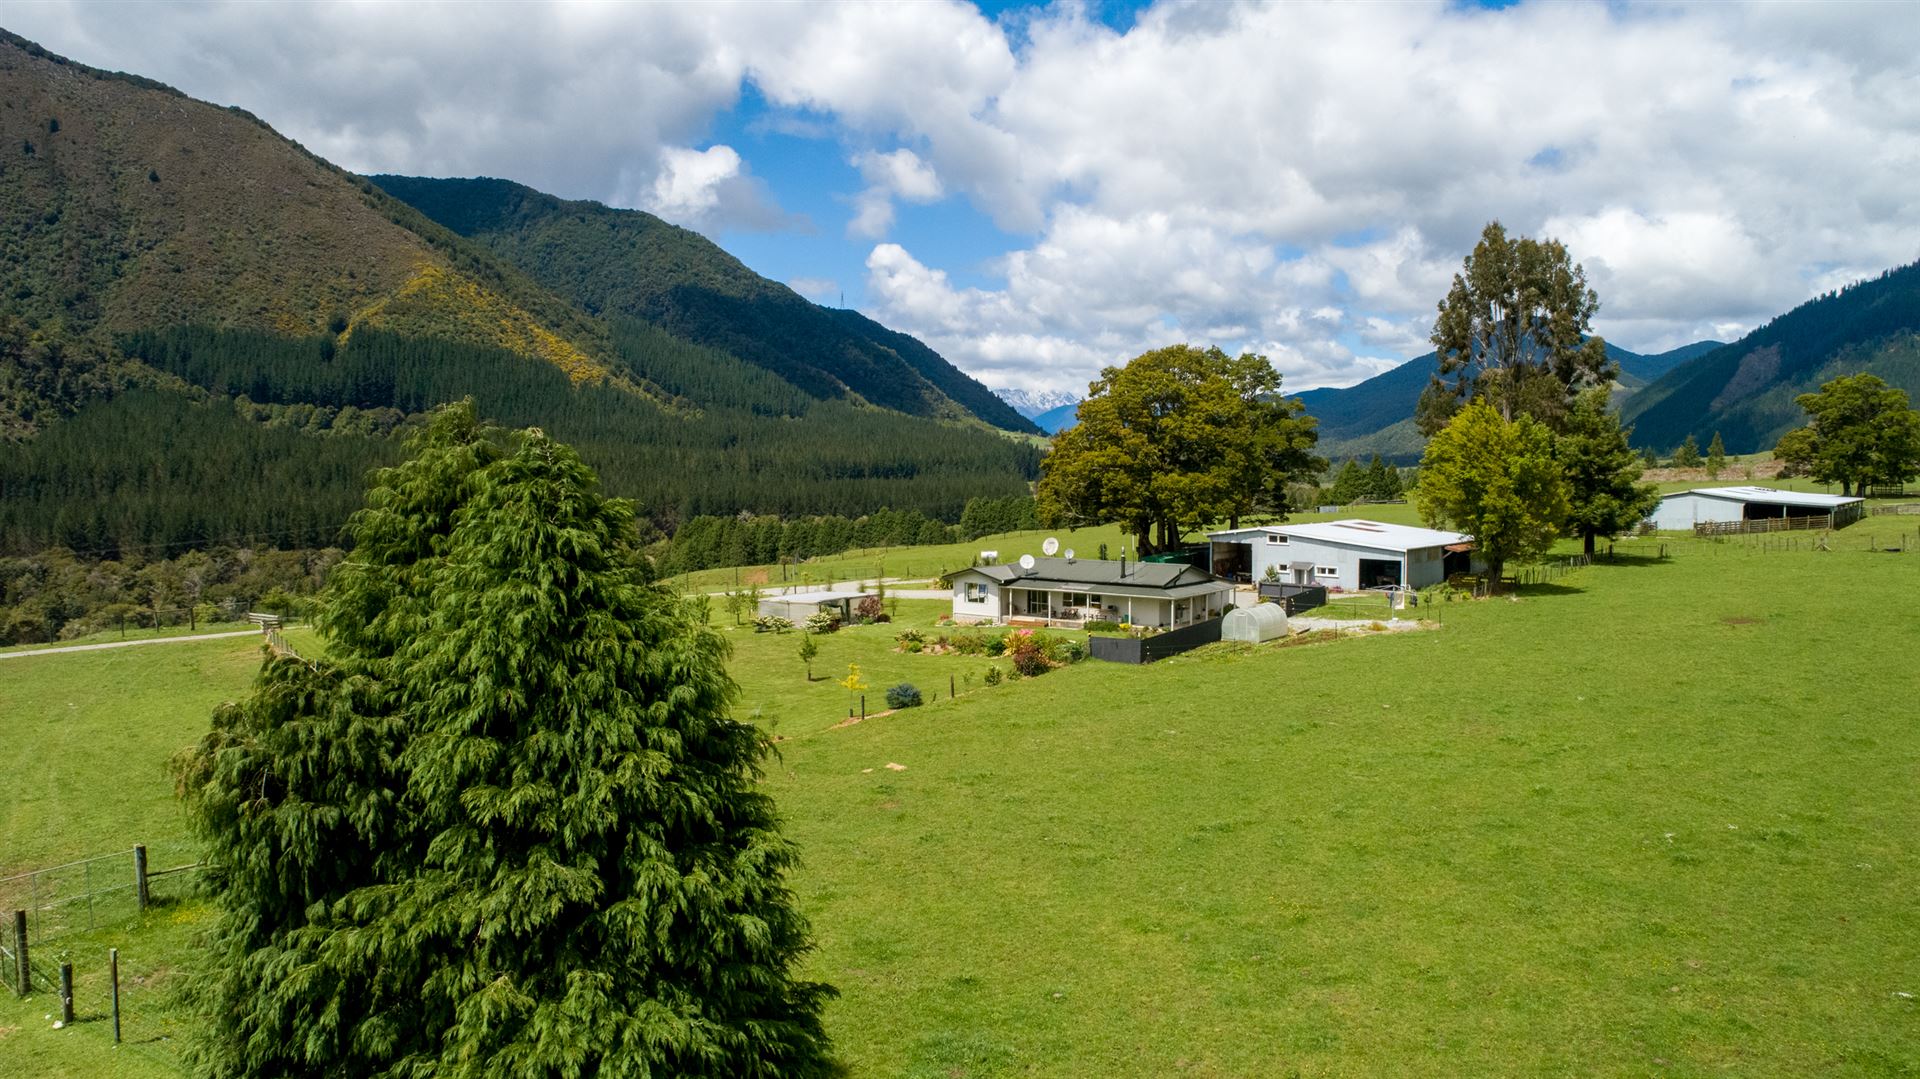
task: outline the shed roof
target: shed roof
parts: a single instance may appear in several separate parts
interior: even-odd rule
[[[862,598],[870,593],[858,590],[823,590],[802,591],[787,593],[763,594],[762,599],[788,603],[838,603],[850,599]]]
[[[1024,587],[1058,587],[1078,589],[1141,589],[1167,591],[1199,585],[1225,582],[1220,578],[1189,565],[1147,562],[1052,558],[1036,558],[1033,570],[1025,571],[1017,564],[999,564],[959,570],[947,575],[948,580],[966,573],[977,573],[1001,584],[1018,584]]]
[[[1689,496],[1700,496],[1744,503],[1761,503],[1812,508],[1831,509],[1848,504],[1862,502],[1862,498],[1811,492],[1790,491],[1758,486],[1732,486],[1726,487],[1693,489],[1662,495],[1663,500]]]
[[[1251,532],[1271,533],[1296,538],[1403,553],[1410,550],[1470,543],[1472,538],[1462,533],[1357,519],[1328,522],[1270,526],[1209,534],[1209,539],[1241,536]]]

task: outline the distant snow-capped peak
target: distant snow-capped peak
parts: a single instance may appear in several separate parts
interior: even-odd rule
[[[999,388],[992,392],[1024,417],[1031,419],[1043,413],[1059,407],[1078,403],[1079,398],[1069,392],[1057,390],[1031,391],[1015,388]]]

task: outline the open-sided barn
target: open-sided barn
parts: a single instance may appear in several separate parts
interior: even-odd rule
[[[1665,495],[1651,517],[1654,527],[1663,530],[1686,530],[1703,523],[1726,523],[1780,519],[1832,517],[1831,525],[1839,527],[1858,519],[1864,512],[1864,499],[1813,492],[1790,491],[1758,486],[1732,486],[1689,490]]]

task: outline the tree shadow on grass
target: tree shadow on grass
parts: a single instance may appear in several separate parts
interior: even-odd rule
[[[1517,584],[1492,598],[1497,599],[1507,596],[1516,596],[1522,598],[1550,598],[1583,594],[1588,590],[1584,588],[1557,582]]]

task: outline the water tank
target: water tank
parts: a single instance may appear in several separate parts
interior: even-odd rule
[[[1227,617],[1220,622],[1220,639],[1224,641],[1247,641],[1257,644],[1287,635],[1287,611],[1277,603],[1257,603],[1250,607],[1241,607],[1227,612]]]

